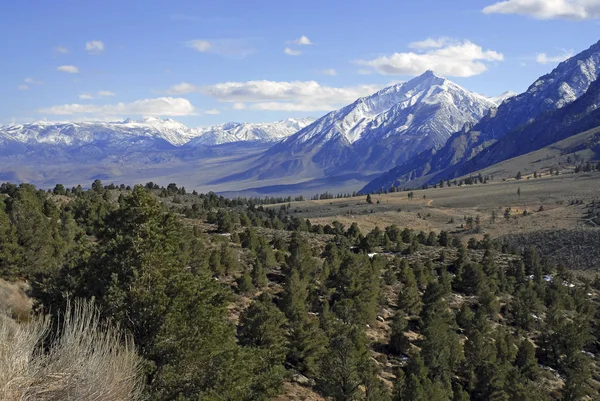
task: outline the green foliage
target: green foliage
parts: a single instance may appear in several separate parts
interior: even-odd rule
[[[356,399],[359,392],[359,386],[364,383],[361,377],[362,372],[369,371],[370,362],[364,333],[356,327],[351,325],[338,324],[332,334],[327,348],[327,352],[320,362],[320,372],[319,385],[325,395],[336,401],[344,401]]]
[[[391,326],[391,332],[389,346],[392,352],[399,354],[407,353],[410,348],[410,343],[404,333],[407,331],[408,325],[406,318],[406,316],[402,311],[398,311],[394,316]]]
[[[418,290],[417,283],[413,270],[409,266],[407,262],[403,260],[400,272],[400,277],[401,287],[398,296],[398,307],[409,316],[419,315],[422,305],[421,297]]]

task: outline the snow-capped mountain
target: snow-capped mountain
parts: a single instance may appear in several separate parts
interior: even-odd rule
[[[489,100],[497,106],[499,106],[506,100],[513,97],[519,95],[515,92],[509,91],[507,91],[497,96],[489,97],[486,98]]]
[[[162,120],[155,118],[146,118],[140,121],[127,120],[120,122],[48,122],[44,121],[19,125],[11,125],[0,127],[0,139],[16,141],[28,145],[40,144],[60,146],[79,146],[102,140],[120,141],[125,140],[133,141],[143,138],[157,138],[162,139],[176,146],[181,146],[193,137],[189,129],[182,124],[170,119]]]
[[[600,41],[587,50],[561,63],[550,73],[538,79],[522,94],[506,99],[497,109],[493,109],[478,123],[469,130],[458,132],[451,137],[442,148],[426,151],[397,166],[366,186],[363,190],[368,192],[393,185],[402,185],[408,181],[418,179],[417,183],[434,182],[442,178],[450,178],[460,171],[464,174],[469,172],[459,168],[473,158],[485,151],[508,134],[547,116],[547,115],[572,103],[583,95],[600,74]]]
[[[319,169],[326,175],[356,172],[382,172],[424,150],[442,146],[451,134],[462,128],[466,124],[473,124],[483,117],[494,104],[485,97],[468,91],[448,80],[429,71],[412,80],[385,88],[372,95],[364,97],[345,107],[328,114],[269,149],[243,176],[246,180],[250,174],[257,174],[258,179],[285,175],[292,176]]]
[[[216,145],[226,143],[249,141],[266,142],[274,142],[293,134],[313,121],[312,119],[290,119],[273,123],[229,123],[212,127],[202,128],[188,128],[183,124],[171,119],[161,119],[153,117],[148,117],[138,121],[129,119],[117,122],[40,122],[17,125],[0,126],[0,143],[11,142],[30,146],[39,145],[67,147],[74,147],[94,144],[105,145],[112,144],[125,145],[130,144],[134,145],[140,141],[149,141],[162,140],[174,146],[179,147],[187,144],[191,146],[204,145]]]
[[[314,118],[295,119],[292,118],[272,123],[239,123],[233,122],[206,128],[199,128],[193,131],[198,135],[188,143],[188,146],[207,145],[217,145],[226,143],[252,141],[263,142],[274,142],[285,138],[297,132],[313,122]]]

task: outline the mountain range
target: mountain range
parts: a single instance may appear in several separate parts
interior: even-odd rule
[[[435,149],[443,146],[451,134],[465,126],[476,123],[496,104],[488,98],[468,91],[431,71],[426,72],[415,79],[385,88],[369,96],[361,98],[347,106],[329,113],[286,139],[274,145],[244,171],[227,177],[220,181],[258,180],[288,177],[292,179],[313,178],[347,174],[373,174],[380,173],[427,149]]]
[[[250,190],[256,193],[297,193],[360,189],[364,193],[392,187],[414,188],[444,179],[460,177],[527,153],[535,151],[600,125],[600,41],[587,50],[561,63],[552,71],[536,80],[524,93],[516,94],[510,92],[491,98],[471,92],[430,70],[411,80],[390,86],[316,119],[289,119],[272,123],[230,123],[204,128],[191,128],[171,119],[148,118],[113,122],[41,122],[0,127],[0,178],[24,180],[40,184],[65,180],[78,183],[99,177],[110,180],[182,182],[187,186],[224,192]]]
[[[141,141],[155,141],[159,143],[163,141],[175,147],[205,145],[209,146],[235,142],[261,142],[266,143],[278,141],[296,132],[313,122],[313,118],[295,119],[289,119],[272,123],[239,123],[235,122],[203,128],[188,128],[183,124],[171,119],[161,119],[154,117],[148,117],[138,121],[128,119],[124,121],[112,122],[67,122],[59,123],[42,121],[28,124],[0,126],[0,147],[12,142],[30,146],[39,145],[70,147],[82,146],[97,143],[107,146],[107,142],[123,145],[130,143],[136,146]]]
[[[562,119],[561,130],[578,121],[579,107],[569,108],[565,112],[553,113],[571,104],[587,93],[597,79],[600,74],[600,41],[587,50],[561,63],[550,73],[536,80],[524,93],[507,99],[496,109],[492,109],[489,113],[470,129],[453,134],[442,148],[425,151],[402,163],[366,185],[361,192],[369,192],[393,186],[415,186],[464,175],[503,160],[538,149],[556,140],[563,139],[566,134],[553,136],[538,132],[534,138],[530,132],[535,132],[554,118]],[[592,93],[587,98],[593,110],[597,101]],[[547,128],[551,130],[556,129],[556,125]]]

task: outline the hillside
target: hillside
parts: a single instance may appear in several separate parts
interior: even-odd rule
[[[598,397],[600,388],[597,335],[600,288],[597,271],[576,272],[588,265],[571,263],[569,271],[541,253],[532,234],[550,231],[566,240],[565,246],[579,247],[597,237],[598,230],[585,224],[597,200],[598,172],[569,174],[565,166],[559,176],[545,174],[540,178],[445,186],[420,191],[308,201],[290,198],[228,199],[214,195],[190,193],[174,184],[164,188],[152,183],[132,189],[94,182],[90,191],[57,185],[51,193],[39,192],[32,186],[4,184],[1,188],[0,229],[2,244],[0,269],[3,279],[25,278],[31,283],[30,293],[45,311],[63,310],[67,294],[96,299],[103,316],[131,334],[141,358],[154,369],[144,375],[146,397],[161,399],[194,399],[216,395],[237,400],[268,399],[287,400],[358,399],[369,396],[374,400],[415,399],[421,393],[438,400],[503,398],[533,400]],[[526,243],[506,238],[503,233],[528,235]],[[589,253],[590,261],[597,264],[597,255]]]
[[[550,73],[540,78],[529,87],[527,91],[517,96],[509,98],[470,129],[455,133],[442,148],[423,152],[412,159],[392,169],[363,188],[364,192],[397,186],[416,180],[411,186],[435,182],[442,178],[450,178],[469,173],[514,156],[532,151],[564,138],[566,134],[556,133],[547,136],[543,135],[544,129],[559,123],[562,129],[569,125],[571,136],[594,127],[593,123],[584,127],[577,126],[578,113],[594,114],[595,107],[588,109],[577,105],[566,107],[581,97],[587,96],[579,104],[595,104],[597,100],[597,84],[593,85],[600,73],[600,42],[583,52],[563,62]],[[530,130],[536,133],[529,137]]]

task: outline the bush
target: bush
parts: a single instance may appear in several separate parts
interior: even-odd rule
[[[118,329],[105,324],[100,321],[98,312],[92,303],[78,302],[73,307],[69,305],[54,335],[50,329],[50,321],[47,317],[35,316],[25,323],[17,323],[4,314],[0,314],[0,387],[0,399],[21,400],[33,399],[38,400],[137,400],[141,399],[143,379],[141,361],[136,353],[132,342],[127,338],[123,338]]]

